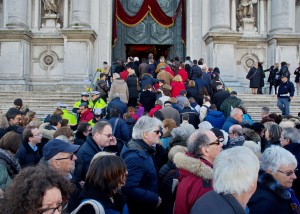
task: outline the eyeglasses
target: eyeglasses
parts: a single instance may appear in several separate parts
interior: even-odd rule
[[[34,137],[41,136],[43,135],[41,133],[37,133],[39,134],[33,135]]]
[[[157,135],[161,133],[161,131],[159,130],[154,130],[156,131],[152,131],[155,132]]]
[[[290,176],[296,172],[297,171],[298,171],[297,167],[296,169],[288,172],[286,172],[278,170],[277,171],[286,175],[286,176]]]
[[[59,203],[57,207],[53,208],[48,208],[42,209],[38,212],[41,214],[54,214],[57,209],[60,213],[61,211],[65,209],[67,204],[63,202],[62,202],[60,203]]]
[[[222,143],[218,138],[217,140],[208,144],[209,145],[220,145],[220,143]]]
[[[72,160],[74,155],[72,152],[68,157],[62,158],[58,158],[54,160],[63,160],[67,159]]]
[[[115,137],[111,134],[109,134],[99,133],[102,134],[109,138],[113,138]]]

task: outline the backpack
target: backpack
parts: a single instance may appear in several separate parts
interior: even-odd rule
[[[73,214],[77,214],[84,205],[92,205],[94,209],[95,213],[96,214],[105,214],[104,208],[103,207],[100,202],[97,201],[92,199],[87,199],[83,200],[80,204],[75,210],[70,213]]]

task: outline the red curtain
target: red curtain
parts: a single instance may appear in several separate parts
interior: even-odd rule
[[[180,0],[175,13],[173,17],[167,16],[161,8],[156,0],[144,0],[143,4],[141,6],[140,10],[135,15],[131,16],[126,12],[121,3],[120,0],[115,0],[115,5],[113,25],[113,45],[116,41],[117,35],[117,19],[126,26],[131,27],[135,26],[144,20],[148,14],[149,12],[151,16],[160,26],[165,27],[165,28],[173,26],[178,14],[179,14],[181,8],[182,20],[182,35],[181,33],[183,43],[185,44],[185,38],[186,40],[185,31],[185,17],[184,4],[185,4],[184,0]]]

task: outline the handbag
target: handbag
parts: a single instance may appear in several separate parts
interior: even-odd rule
[[[256,70],[252,76],[250,77],[249,78],[249,73],[247,74],[246,79],[250,80],[254,77],[257,72],[257,68]]]

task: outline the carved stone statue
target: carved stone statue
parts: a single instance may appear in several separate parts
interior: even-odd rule
[[[240,0],[239,8],[237,10],[237,15],[239,20],[243,18],[252,18],[253,16],[253,4],[256,4],[257,2],[257,0]]]
[[[49,12],[48,13],[48,14],[57,13],[58,13],[58,8],[55,2],[55,0],[43,0],[44,6],[44,10]]]

